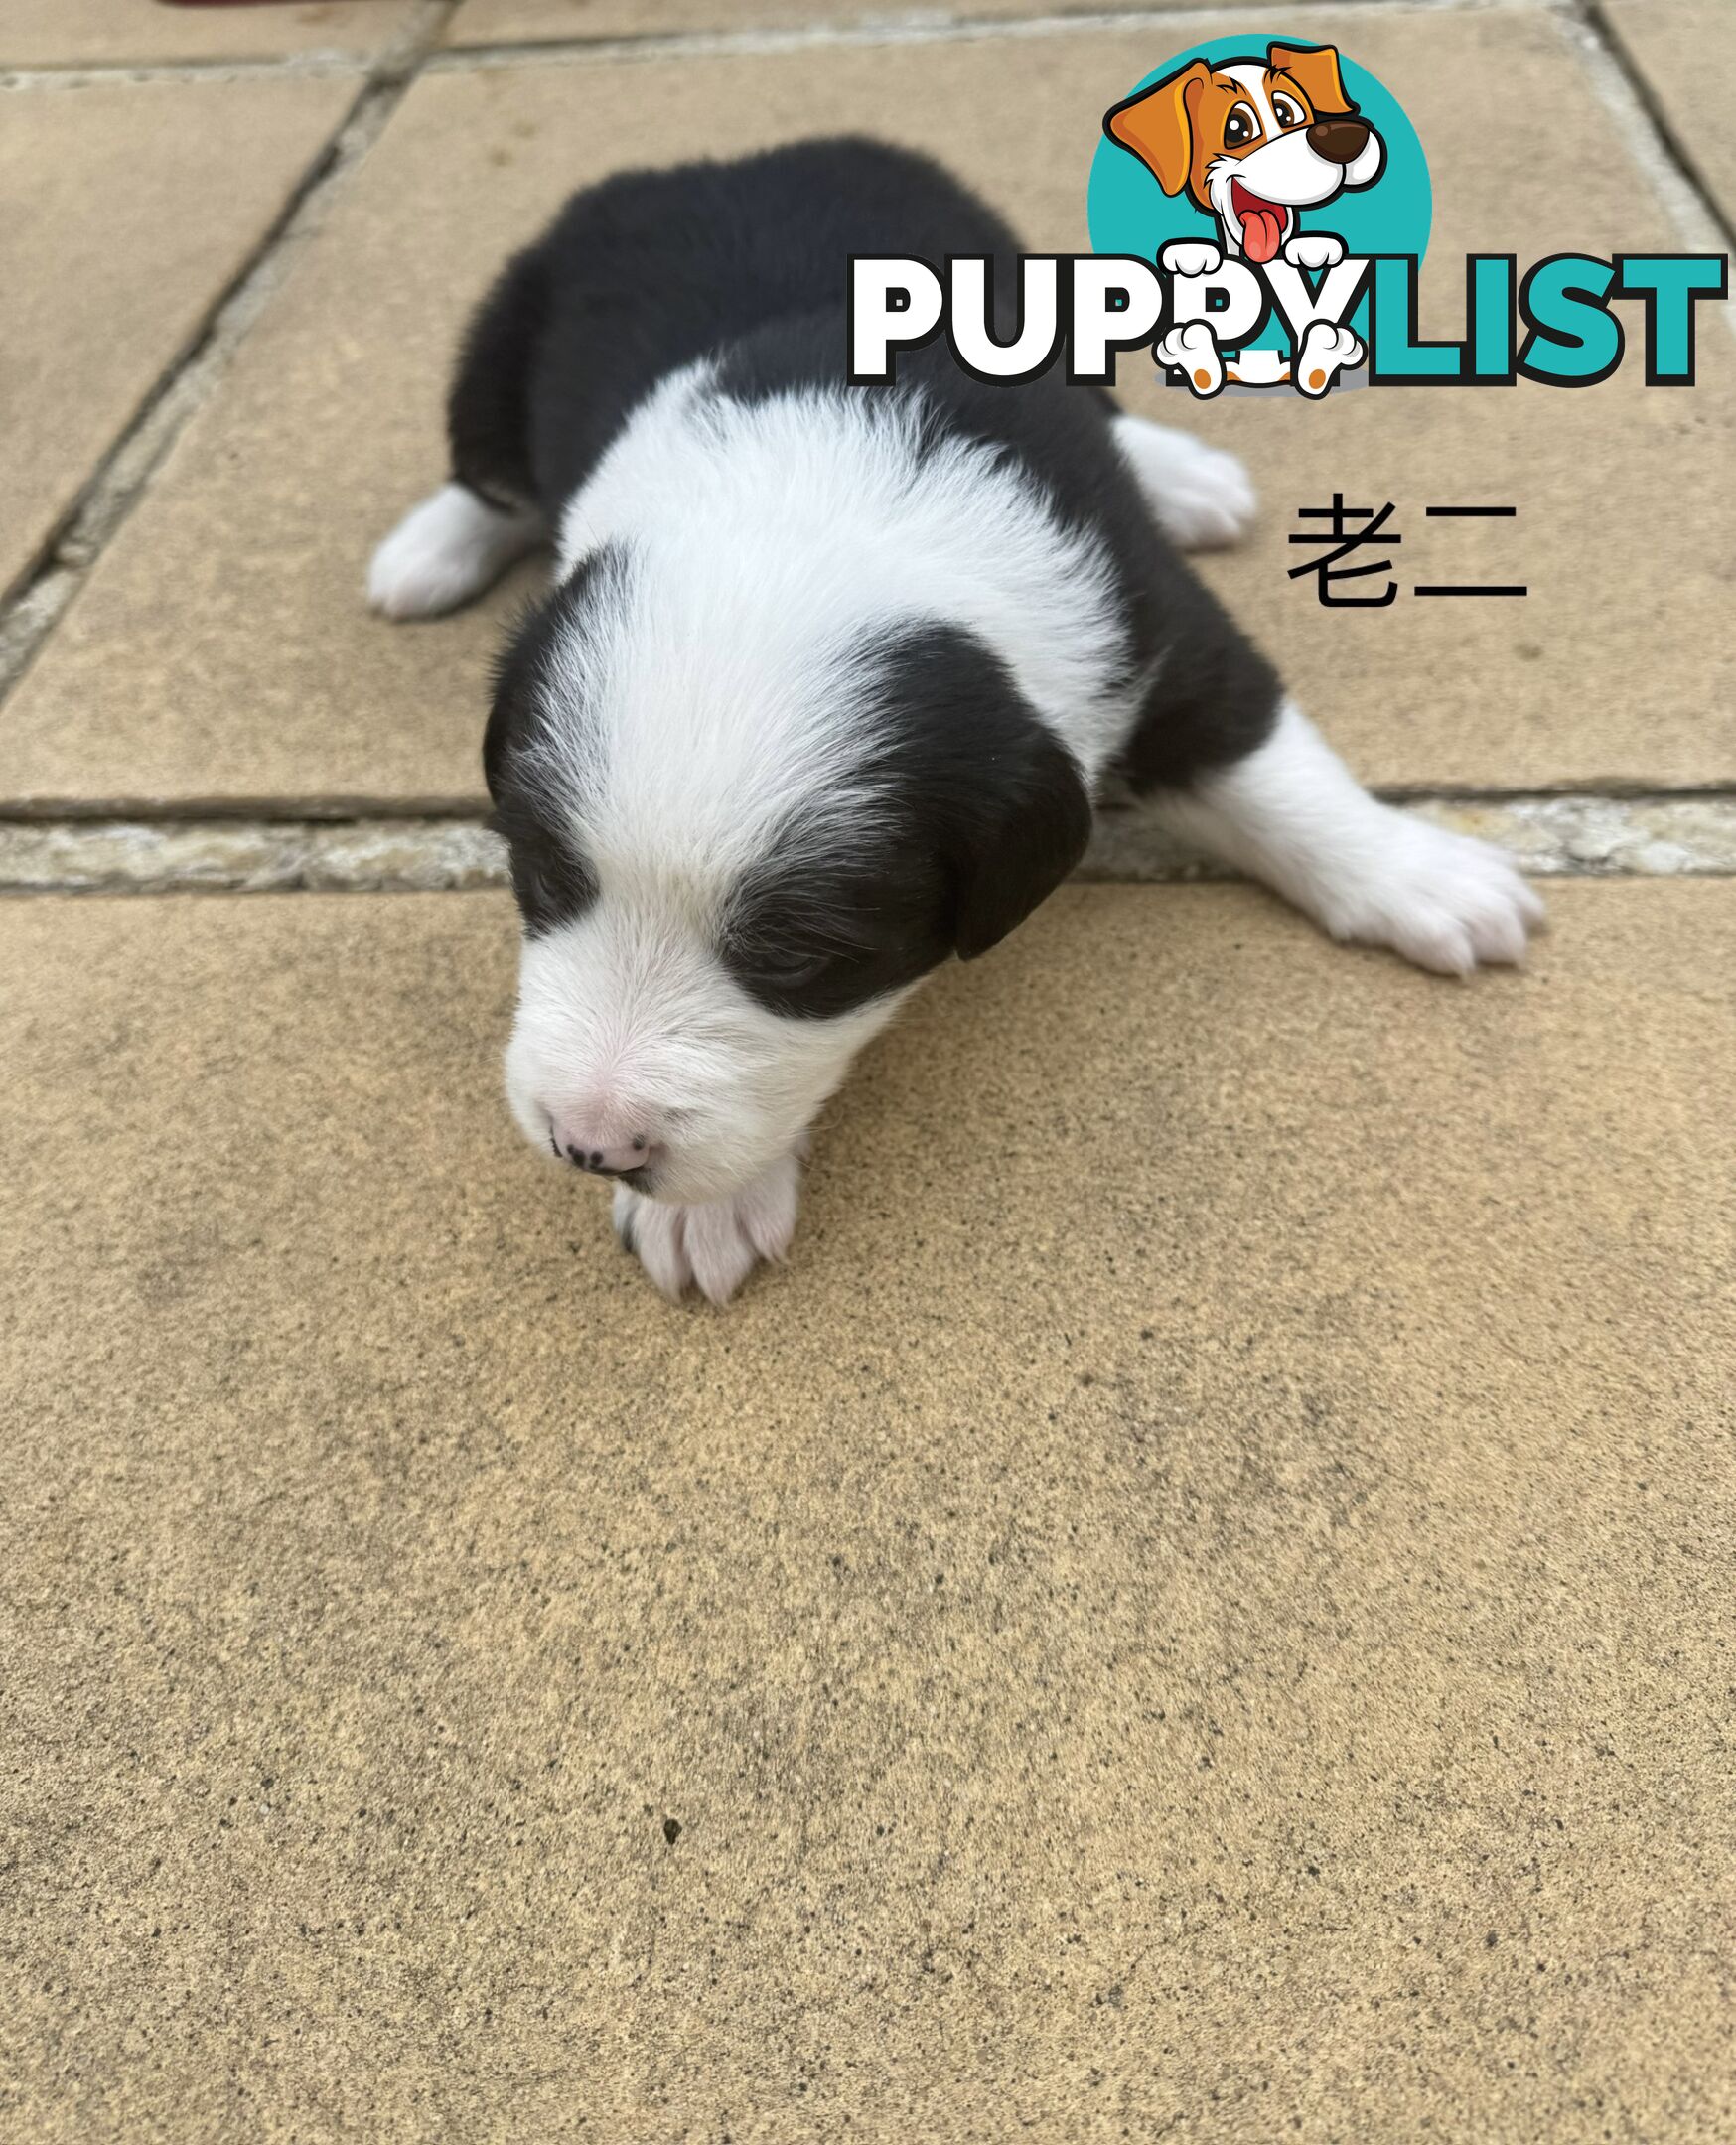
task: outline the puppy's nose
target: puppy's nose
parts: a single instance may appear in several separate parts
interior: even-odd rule
[[[563,1126],[557,1122],[551,1126],[550,1143],[556,1156],[587,1172],[603,1176],[620,1176],[645,1165],[651,1159],[651,1145],[648,1135],[635,1135],[630,1138],[606,1141],[584,1128]]]
[[[1361,118],[1347,117],[1314,121],[1307,129],[1306,138],[1309,145],[1325,160],[1345,167],[1353,163],[1367,145],[1371,129]]]

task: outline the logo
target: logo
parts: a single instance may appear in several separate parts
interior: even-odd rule
[[[1316,398],[1366,363],[1368,325],[1363,263],[1379,255],[1422,260],[1431,222],[1430,179],[1422,148],[1403,110],[1379,82],[1333,47],[1217,38],[1180,54],[1107,111],[1086,199],[1091,239],[1098,252],[1151,258],[1188,286],[1155,350],[1158,361],[1203,396],[1230,384],[1264,387],[1289,384]],[[1325,277],[1316,290],[1304,278],[1315,272]]]
[[[1069,380],[1112,385],[1117,354],[1147,351],[1171,382],[1204,399],[1234,390],[1291,390],[1318,401],[1340,386],[1593,386],[1616,371],[1637,340],[1651,386],[1692,385],[1698,301],[1727,295],[1724,255],[1550,253],[1522,270],[1512,253],[1474,253],[1464,260],[1464,330],[1458,341],[1418,341],[1416,291],[1433,215],[1429,168],[1416,133],[1394,96],[1337,47],[1245,34],[1210,39],[1165,61],[1105,111],[1086,193],[1091,254],[1021,256],[1013,290],[988,256],[853,255],[849,283],[849,377],[854,385],[892,381],[898,353],[944,333],[960,366],[985,380],[1030,380],[1064,359]]]

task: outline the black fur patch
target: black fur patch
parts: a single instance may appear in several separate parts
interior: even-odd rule
[[[449,397],[448,424],[454,476],[484,494],[534,500],[551,518],[590,473],[630,412],[661,377],[770,324],[836,305],[841,329],[828,373],[842,381],[846,358],[841,325],[850,252],[914,252],[939,260],[949,250],[1017,253],[1012,233],[940,167],[918,154],[848,137],[796,143],[732,162],[698,161],[667,170],[623,172],[571,198],[544,234],[510,261],[472,319]]]
[[[811,832],[797,825],[738,891],[721,952],[739,983],[770,1009],[803,1019],[832,1017],[914,981],[951,955],[973,959],[1004,937],[1074,868],[1089,836],[1091,807],[1077,766],[1025,699],[1004,666],[978,639],[958,628],[927,623],[881,638],[858,658],[870,668],[875,718],[865,754],[865,771],[884,796],[883,815],[852,833],[835,855],[815,857]]]
[[[583,913],[597,897],[597,883],[536,769],[532,752],[544,737],[555,636],[581,628],[584,614],[606,576],[624,570],[623,562],[607,549],[586,560],[545,598],[525,611],[496,659],[494,694],[483,747],[485,777],[494,805],[493,823],[507,845],[512,885],[527,935],[541,936]],[[582,721],[583,710],[570,709],[570,718]]]

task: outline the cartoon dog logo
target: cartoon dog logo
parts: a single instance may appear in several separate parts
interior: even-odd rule
[[[1218,223],[1219,243],[1181,241],[1164,248],[1163,265],[1176,274],[1214,274],[1226,255],[1262,265],[1280,256],[1295,268],[1329,268],[1345,256],[1343,242],[1334,233],[1300,231],[1300,213],[1375,183],[1385,165],[1385,145],[1346,92],[1336,47],[1301,48],[1273,42],[1263,56],[1240,56],[1211,64],[1198,59],[1111,108],[1103,118],[1104,133],[1143,162],[1169,197],[1184,193]],[[1175,331],[1175,353],[1158,346],[1159,358],[1188,368],[1210,339],[1196,322],[1192,331]],[[1311,379],[1324,358],[1333,370],[1362,359],[1362,346],[1348,330],[1334,331],[1345,347],[1311,353]],[[1288,376],[1288,365],[1270,368],[1245,362],[1228,376],[1262,385]]]
[[[1274,259],[1297,228],[1298,211],[1326,204],[1347,188],[1361,190],[1374,183],[1384,166],[1384,144],[1346,93],[1336,48],[1303,49],[1272,43],[1263,62],[1253,55],[1210,66],[1200,59],[1115,106],[1104,116],[1105,133],[1139,157],[1170,197],[1186,190],[1197,206],[1217,218],[1225,251],[1260,263]]]

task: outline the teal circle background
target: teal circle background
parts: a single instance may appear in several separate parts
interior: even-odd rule
[[[1432,192],[1426,158],[1412,125],[1389,90],[1340,49],[1341,72],[1349,95],[1385,142],[1386,162],[1378,180],[1365,191],[1346,191],[1317,210],[1302,212],[1301,228],[1335,230],[1352,254],[1400,253],[1424,256],[1432,220]],[[1217,222],[1183,193],[1171,199],[1134,154],[1105,136],[1099,137],[1087,188],[1087,224],[1092,250],[1155,260],[1160,247],[1176,239],[1212,239]],[[1129,97],[1200,58],[1215,66],[1231,60],[1263,59],[1266,45],[1275,42],[1311,50],[1315,41],[1271,31],[1215,37],[1179,51],[1125,92]],[[1289,349],[1289,340],[1276,310],[1247,348]],[[1352,315],[1352,325],[1367,339],[1367,298]]]

